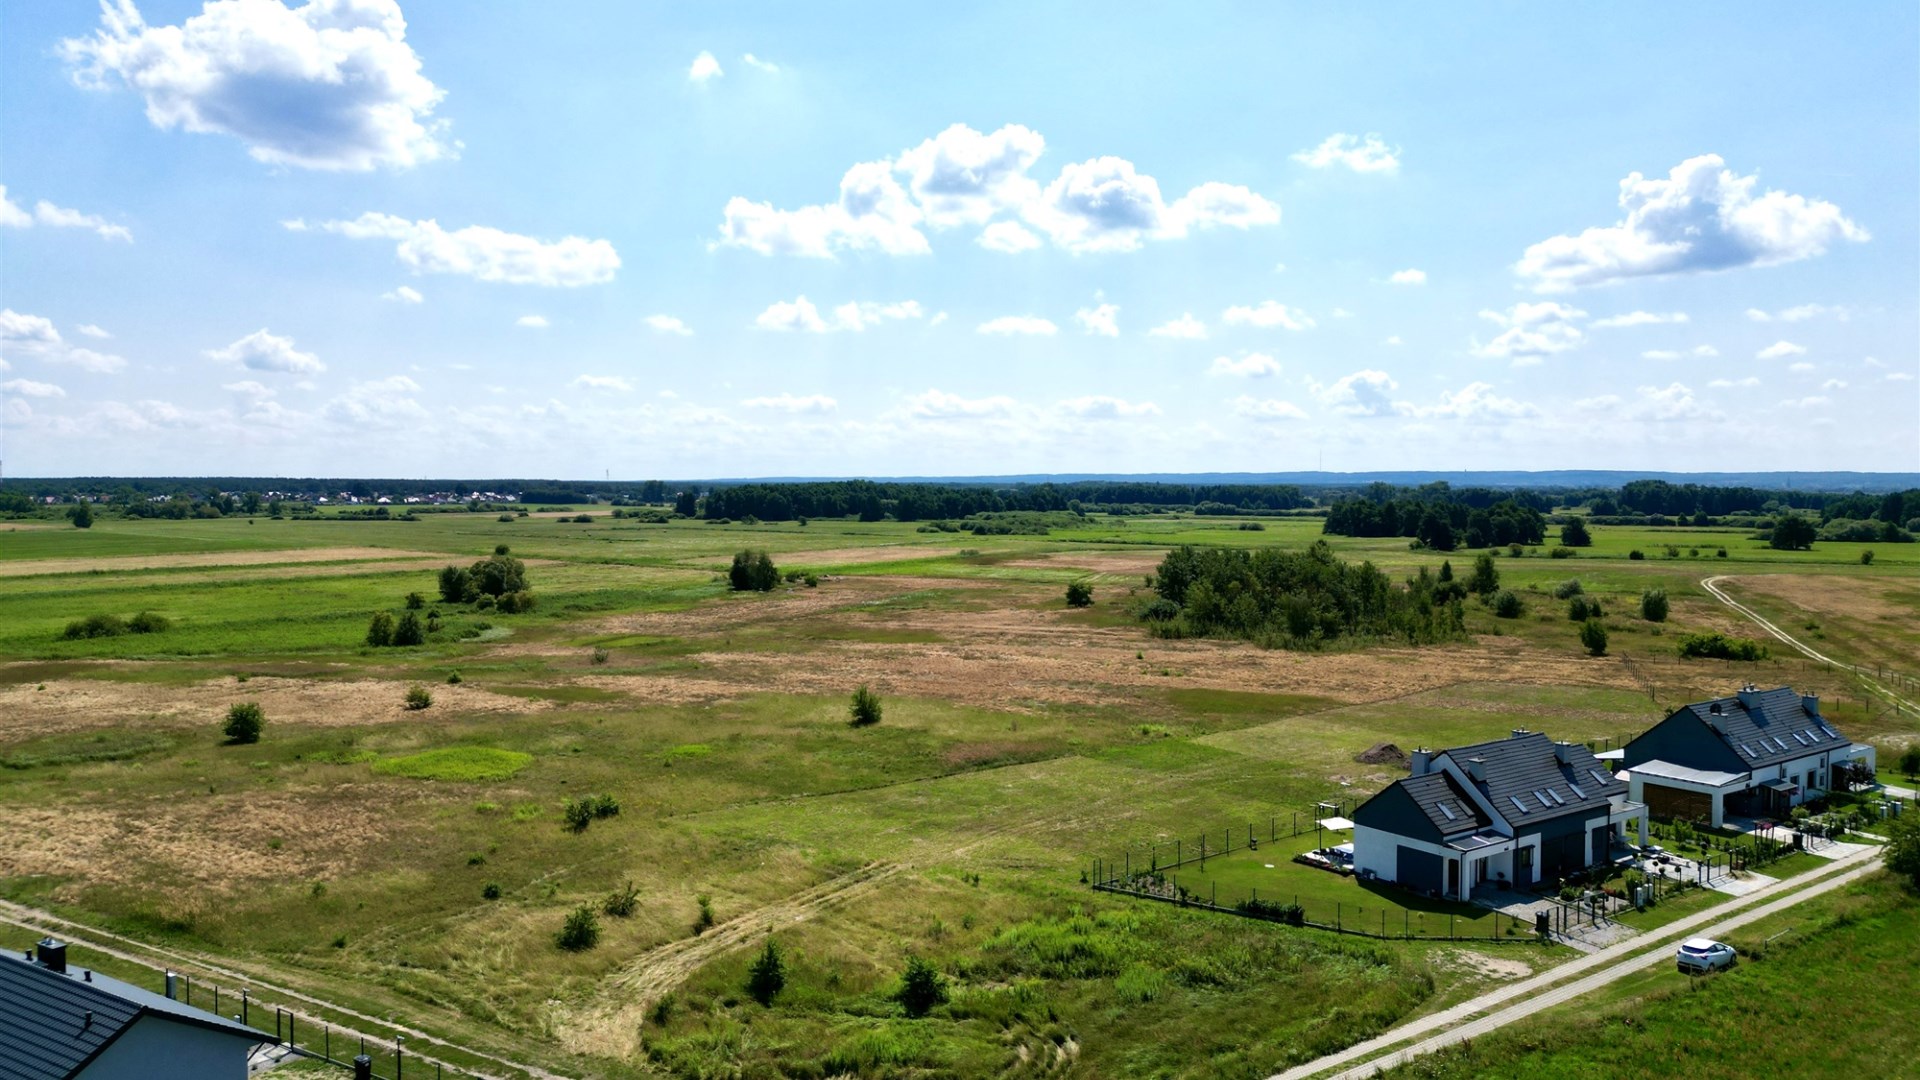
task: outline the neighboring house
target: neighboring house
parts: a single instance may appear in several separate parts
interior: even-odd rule
[[[1624,827],[1634,822],[1644,843],[1647,807],[1629,800],[1627,784],[1613,777],[1584,745],[1551,741],[1544,735],[1517,729],[1506,739],[1440,751],[1414,750],[1410,776],[1395,782],[1353,811],[1356,873],[1447,899],[1468,900],[1477,887],[1490,883],[1525,889],[1610,860],[1614,845],[1625,841]]]
[[[1846,790],[1846,772],[1854,762],[1875,766],[1874,747],[1852,742],[1820,714],[1818,697],[1784,687],[1763,691],[1749,684],[1735,695],[1683,706],[1626,746],[1621,761],[1633,797],[1662,817],[1702,819],[1719,828],[1728,814],[1745,817],[1788,814],[1794,806],[1833,790]]]
[[[275,1040],[274,1036],[86,969],[67,967],[65,946],[50,938],[39,943],[36,955],[23,958],[9,954],[0,957],[0,1080],[245,1080],[252,1047]]]

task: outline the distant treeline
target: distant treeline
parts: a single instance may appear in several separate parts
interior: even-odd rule
[[[1453,489],[1442,483],[1410,490],[1375,484],[1361,495],[1340,500],[1331,507],[1322,530],[1327,534],[1369,537],[1413,536],[1435,550],[1517,544],[1536,545],[1544,541],[1546,525],[1543,511],[1552,510],[1554,499],[1537,492],[1504,492],[1487,489]]]
[[[704,498],[705,517],[778,521],[816,517],[826,518],[857,517],[863,520],[933,521],[1004,512],[1047,512],[1110,507],[1217,507],[1220,512],[1277,511],[1313,506],[1313,500],[1293,485],[1183,485],[1095,481],[1021,486],[1006,489],[922,483],[881,483],[866,481],[755,483],[714,488]]]

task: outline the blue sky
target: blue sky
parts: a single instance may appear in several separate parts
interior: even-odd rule
[[[13,5],[0,12],[0,430],[11,475],[200,473],[620,477],[1433,468],[1920,469],[1920,17],[1912,5],[1183,5],[1177,14],[1088,5],[974,4],[936,13],[878,5],[503,4],[240,1]]]

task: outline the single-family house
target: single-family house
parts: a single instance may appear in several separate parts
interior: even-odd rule
[[[1509,738],[1439,751],[1414,750],[1410,776],[1396,781],[1354,810],[1354,867],[1359,875],[1449,899],[1469,900],[1477,887],[1490,883],[1525,889],[1610,860],[1615,845],[1624,842],[1630,824],[1645,841],[1647,807],[1629,799],[1627,784],[1615,778],[1585,745],[1553,741],[1541,733],[1515,729]]]
[[[1794,806],[1834,790],[1846,790],[1848,772],[1854,763],[1875,766],[1875,748],[1849,740],[1820,713],[1818,696],[1782,687],[1763,691],[1749,684],[1732,696],[1682,706],[1625,747],[1621,762],[1633,799],[1645,802],[1653,813],[1664,817],[1704,819],[1717,829],[1728,817],[1786,816]]]
[[[252,1048],[276,1037],[227,1018],[67,963],[65,945],[49,938],[24,958],[10,953],[0,957],[0,1080],[245,1080]]]

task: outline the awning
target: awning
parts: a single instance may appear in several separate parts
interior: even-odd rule
[[[1784,780],[1775,779],[1764,782],[1760,786],[1766,789],[1786,794],[1790,794],[1798,790],[1798,786]]]
[[[1354,822],[1346,817],[1334,816],[1318,820],[1317,825],[1323,828],[1338,831],[1350,830],[1354,828]]]

